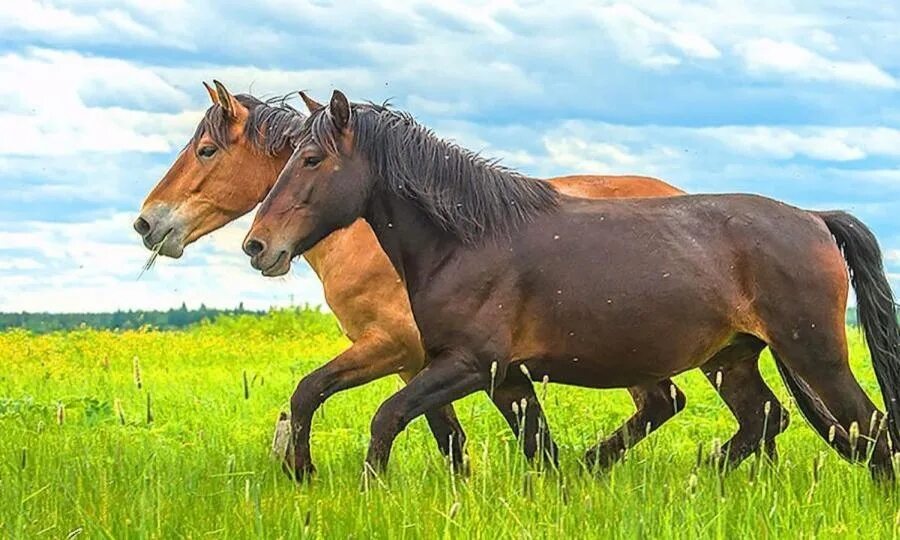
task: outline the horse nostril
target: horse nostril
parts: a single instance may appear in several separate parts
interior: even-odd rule
[[[142,217],[138,217],[135,221],[133,225],[134,229],[142,236],[146,236],[147,234],[151,232],[151,226],[147,220]]]
[[[265,243],[261,241],[254,239],[248,239],[244,244],[243,248],[245,253],[250,256],[253,257],[259,254],[265,250]]]

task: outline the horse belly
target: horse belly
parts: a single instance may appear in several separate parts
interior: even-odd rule
[[[706,328],[674,339],[657,339],[649,335],[644,339],[625,339],[621,336],[614,342],[608,341],[606,346],[599,342],[588,346],[552,344],[540,355],[522,360],[535,380],[547,379],[552,382],[600,388],[620,388],[659,381],[700,366],[716,352],[725,346],[731,338],[723,330]]]
[[[534,294],[518,327],[520,331],[514,341],[513,361],[524,361],[538,381],[546,375],[551,381],[597,387],[620,387],[657,381],[699,366],[725,345],[737,332],[728,316],[728,300],[704,288],[697,280],[673,278],[669,284],[649,286],[641,283],[641,276],[632,276],[630,285],[624,287],[599,277],[591,284],[570,280],[549,294]]]

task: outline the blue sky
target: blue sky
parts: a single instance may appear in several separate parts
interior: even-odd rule
[[[252,271],[240,250],[246,219],[190,246],[181,261],[162,260],[150,274],[136,280],[147,254],[130,225],[141,202],[188,138],[209,101],[200,81],[218,78],[233,90],[270,95],[305,89],[324,100],[336,86],[358,101],[391,99],[443,135],[536,176],[572,173],[638,173],[654,175],[694,192],[756,192],[811,209],[839,208],[854,212],[875,230],[883,245],[894,286],[900,288],[900,22],[900,5],[894,2],[770,1],[510,2],[345,2],[274,0],[239,3],[192,0],[49,1],[19,0],[0,4],[0,250],[0,310],[90,311],[194,305],[264,307],[322,300],[321,289],[309,268],[299,264],[290,277],[269,281]]]

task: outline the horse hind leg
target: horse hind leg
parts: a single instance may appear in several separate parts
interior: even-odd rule
[[[713,356],[702,368],[707,377],[738,420],[740,430],[716,453],[725,456],[727,467],[734,467],[764,444],[770,456],[775,457],[775,437],[787,428],[788,414],[761,377],[758,368],[758,357],[766,343],[747,336]],[[670,378],[657,383],[632,387],[629,390],[638,411],[612,435],[589,450],[584,457],[589,466],[604,469],[621,459],[626,451],[685,408],[686,397]]]
[[[775,337],[770,345],[778,358],[782,359],[786,366],[804,380],[820,399],[821,403],[838,423],[834,431],[849,434],[849,449],[835,448],[841,455],[855,461],[866,461],[870,454],[869,466],[875,476],[889,478],[893,477],[891,453],[883,427],[882,415],[860,386],[849,366],[844,326],[842,318],[829,328],[816,329],[811,327],[805,333],[794,330],[789,338]],[[836,441],[829,441],[834,447]]]
[[[762,446],[770,459],[777,459],[775,438],[786,429],[789,423],[789,415],[761,376],[758,365],[759,356],[766,343],[746,334],[714,355],[701,369],[734,415],[739,425],[738,430],[727,443],[713,453],[721,461],[721,466],[727,470],[733,469],[749,456],[756,453]]]
[[[634,401],[637,410],[627,421],[610,436],[588,450],[583,459],[591,470],[606,470],[623,457],[625,452],[685,408],[686,397],[670,378],[659,382],[627,388]]]

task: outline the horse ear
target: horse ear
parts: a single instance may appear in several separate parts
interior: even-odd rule
[[[313,113],[323,108],[325,106],[320,103],[316,101],[309,96],[303,91],[299,91],[298,93],[305,104],[309,112]]]
[[[340,90],[334,90],[330,103],[329,110],[331,116],[334,122],[335,127],[341,131],[347,130],[350,122],[351,110],[349,102],[346,96]]]
[[[218,104],[223,108],[231,119],[238,119],[243,107],[232,95],[220,81],[214,79],[213,83],[214,83],[219,100]]]
[[[219,104],[218,96],[215,90],[207,83],[204,80],[202,83],[208,93],[211,100],[214,105]]]

